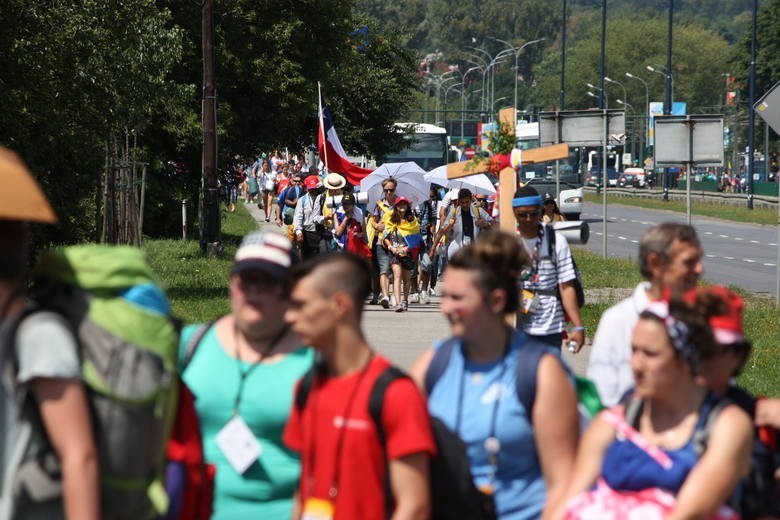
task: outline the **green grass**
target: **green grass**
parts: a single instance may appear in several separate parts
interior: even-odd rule
[[[745,298],[746,306],[743,319],[747,337],[753,342],[753,352],[738,380],[739,384],[756,395],[780,396],[780,310],[772,300],[732,287]],[[617,295],[608,296],[606,302],[587,302],[587,290],[595,288],[634,288],[641,278],[635,262],[619,259],[604,259],[600,256],[579,248],[574,248],[576,260],[581,272],[586,292],[586,303],[581,312],[587,330],[595,332],[600,317],[606,308],[618,301],[621,297]]]
[[[225,253],[219,258],[210,258],[200,253],[198,240],[145,240],[144,248],[152,266],[164,285],[171,301],[174,314],[179,317],[186,323],[196,323],[210,320],[228,312],[227,286],[234,255],[242,237],[249,232],[257,229],[257,225],[242,204],[239,204],[235,213],[222,213],[222,241]]]
[[[693,215],[705,216],[738,222],[751,223],[767,225],[776,225],[778,221],[778,214],[776,209],[770,208],[757,207],[752,210],[747,209],[744,205],[728,204],[721,204],[697,201],[693,201],[691,210]],[[665,202],[660,199],[637,198],[608,195],[608,203],[625,205],[646,208],[667,210],[682,213],[686,213],[686,205],[685,201],[670,200]],[[585,201],[598,204],[603,202],[602,195],[597,195],[593,193],[585,193]]]

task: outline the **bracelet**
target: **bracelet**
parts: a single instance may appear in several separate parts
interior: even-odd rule
[[[576,326],[571,328],[571,332],[575,332],[584,331],[587,329],[583,326]]]

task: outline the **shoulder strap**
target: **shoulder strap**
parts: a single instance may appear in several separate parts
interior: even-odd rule
[[[438,380],[443,374],[449,362],[454,348],[458,343],[457,338],[451,337],[446,340],[436,349],[425,374],[424,383],[426,393],[429,397]]]
[[[638,398],[632,398],[634,395],[629,395],[624,401],[624,406],[625,410],[624,415],[626,423],[635,428],[639,427],[638,421],[643,408],[643,400]]]
[[[384,446],[386,439],[384,428],[381,420],[385,395],[386,391],[390,384],[399,379],[408,377],[403,371],[396,367],[390,366],[382,372],[373,385],[369,398],[368,407],[369,413],[375,426],[380,443]]]
[[[716,395],[709,393],[700,411],[693,437],[693,445],[695,453],[700,456],[706,451],[710,435],[720,412],[728,405],[732,402],[726,398],[717,399]]]
[[[556,240],[556,236],[555,231],[552,225],[548,224],[544,224],[545,228],[545,233],[548,237],[548,254],[557,272],[557,259]]]
[[[317,376],[322,370],[321,362],[315,362],[312,366],[302,377],[298,386],[298,389],[295,396],[295,407],[300,412],[305,408],[308,398]]]
[[[546,345],[528,336],[524,343],[520,348],[518,352],[516,383],[516,393],[518,400],[524,407],[528,415],[529,422],[532,422],[533,416],[533,408],[536,396],[537,374],[539,364],[543,356],[550,353]]]
[[[215,319],[200,325],[195,331],[186,345],[185,349],[185,353],[180,370],[180,374],[183,374],[186,370],[193,358],[196,350],[208,331],[213,327],[217,320]]]

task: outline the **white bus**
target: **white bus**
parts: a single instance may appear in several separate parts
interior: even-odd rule
[[[438,126],[422,123],[394,123],[395,131],[403,132],[407,145],[398,152],[389,153],[381,159],[380,163],[413,161],[426,171],[432,170],[449,162],[449,146],[446,129]]]

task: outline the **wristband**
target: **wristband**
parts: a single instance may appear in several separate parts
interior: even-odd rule
[[[585,331],[587,329],[583,326],[576,326],[571,328],[571,332]]]

